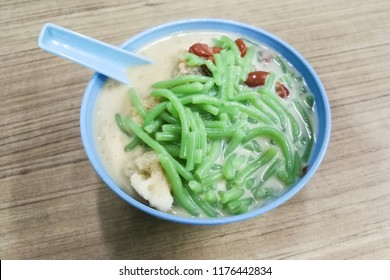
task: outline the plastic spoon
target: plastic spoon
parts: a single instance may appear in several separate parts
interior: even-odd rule
[[[38,42],[40,47],[44,50],[82,65],[105,75],[123,83],[130,84],[130,80],[126,73],[127,69],[132,66],[147,64],[153,63],[148,59],[125,50],[77,33],[62,27],[49,23],[44,25],[41,31]]]

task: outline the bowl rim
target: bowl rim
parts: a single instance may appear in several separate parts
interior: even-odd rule
[[[281,47],[301,64],[307,70],[307,74],[311,76],[313,83],[317,88],[317,93],[323,105],[323,123],[321,128],[323,132],[320,142],[317,142],[313,148],[310,163],[310,167],[305,175],[301,178],[283,194],[265,205],[246,213],[234,216],[230,216],[214,218],[207,218],[187,217],[166,213],[155,209],[137,200],[127,193],[117,184],[113,180],[103,167],[99,157],[94,150],[94,143],[88,140],[91,133],[93,138],[93,129],[88,125],[86,116],[89,111],[88,108],[90,98],[95,86],[103,85],[106,78],[103,74],[95,73],[90,80],[84,94],[81,106],[80,115],[80,127],[82,142],[88,158],[96,172],[108,187],[115,193],[125,201],[136,208],[158,218],[178,223],[196,225],[216,225],[227,224],[247,220],[262,215],[286,202],[301,190],[313,176],[323,159],[327,149],[330,137],[331,125],[331,115],[329,102],[323,84],[315,71],[305,58],[286,42],[272,34],[260,28],[241,22],[223,19],[207,18],[195,18],[169,22],[148,29],[132,37],[119,46],[125,48],[134,42],[139,42],[142,47],[143,38],[153,37],[155,41],[164,36],[164,34],[170,30],[178,32],[184,29],[176,29],[185,26],[187,30],[210,30],[210,28],[200,28],[203,26],[213,26],[213,29],[217,32],[239,33],[243,30],[260,36]],[[271,44],[271,47],[280,53],[277,47]],[[314,149],[316,148],[316,156],[313,160]],[[236,32],[228,30],[227,28],[238,31]],[[299,72],[307,79],[307,78],[300,70]],[[227,27],[223,30],[221,26]],[[297,65],[293,65],[295,69]]]

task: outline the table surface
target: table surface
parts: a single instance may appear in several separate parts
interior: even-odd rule
[[[0,2],[0,91],[1,95],[0,116],[0,259],[390,259],[390,253],[390,82],[390,0],[313,1],[309,0],[277,1],[228,1],[158,1],[154,0],[140,1],[29,1],[25,0],[7,1]],[[287,41],[309,61],[322,79],[330,101],[332,116],[332,130],[330,144],[322,165],[306,187],[285,204],[262,216],[239,223],[220,226],[189,226],[159,220],[131,207],[106,187],[94,171],[83,149],[79,128],[79,117],[81,100],[92,71],[40,50],[37,44],[38,35],[44,23],[51,22],[115,45],[145,29],[165,22],[192,17],[213,17],[241,21],[264,29]]]

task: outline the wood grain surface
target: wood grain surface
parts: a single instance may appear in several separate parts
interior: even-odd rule
[[[188,1],[160,0],[134,1],[72,0],[62,1],[0,0],[0,9],[0,259],[390,259],[390,0],[376,0],[314,1],[310,0],[272,1],[216,1],[208,0]],[[332,133],[328,151],[318,171],[305,188],[285,204],[262,216],[241,223],[212,227],[190,226],[159,220],[133,208],[108,189],[95,173],[84,152],[79,132],[79,117],[81,100],[92,71],[44,52],[38,48],[37,38],[44,23],[51,22],[116,45],[142,30],[169,21],[195,17],[209,17],[230,19],[245,22],[269,31],[288,42],[308,59],[323,81],[331,104],[332,120]]]

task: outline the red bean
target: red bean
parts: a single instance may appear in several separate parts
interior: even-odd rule
[[[275,88],[277,93],[279,96],[280,97],[284,99],[288,97],[289,95],[289,91],[284,85],[279,82],[276,82]]]
[[[212,47],[212,50],[213,54],[217,54],[221,52],[222,48],[218,47]]]
[[[264,85],[266,79],[269,74],[268,72],[262,71],[255,71],[249,73],[246,82],[245,80],[245,84],[251,87],[255,87]]]
[[[189,52],[194,54],[200,57],[207,58],[208,58],[213,55],[213,51],[212,50],[207,44],[197,43],[196,43],[189,48]]]
[[[244,57],[246,55],[247,51],[247,47],[243,40],[244,39],[238,38],[240,39],[235,40],[235,42],[240,51],[241,55],[241,57]]]
[[[223,48],[215,47],[210,47],[206,44],[198,43],[196,43],[189,48],[189,52],[194,54],[198,56],[211,61],[214,63],[214,59],[213,55],[219,53],[222,49]]]

